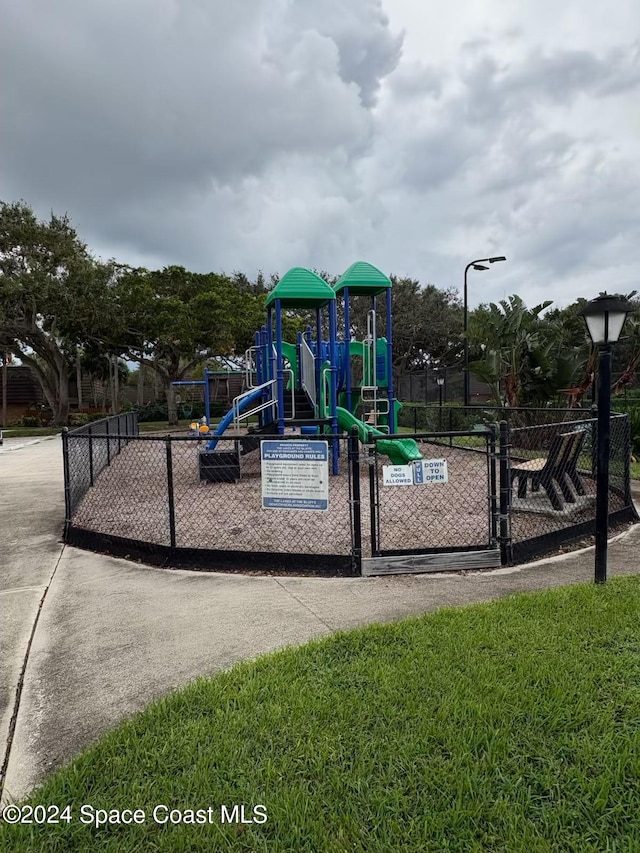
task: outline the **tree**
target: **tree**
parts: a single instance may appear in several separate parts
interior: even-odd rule
[[[0,202],[0,348],[11,352],[34,371],[40,382],[46,400],[53,413],[53,424],[60,425],[67,423],[69,410],[69,378],[78,345],[87,340],[99,319],[102,324],[109,314],[107,283],[112,273],[111,265],[98,263],[91,255],[72,227],[67,217],[52,214],[48,222],[38,220],[31,209],[23,202],[10,203]]]
[[[598,361],[597,349],[591,343],[582,312],[588,300],[581,298],[562,309],[553,309],[546,314],[544,321],[562,329],[565,347],[571,347],[579,354],[581,363],[575,387],[565,389],[570,403],[579,403],[593,383],[597,371]],[[631,302],[634,309],[627,319],[621,338],[612,351],[612,371],[617,377],[612,389],[614,393],[619,393],[637,381],[640,364],[640,300],[634,299],[635,291],[626,295],[613,294]]]
[[[468,332],[470,341],[483,352],[482,358],[469,364],[471,372],[490,386],[495,403],[512,407],[522,405],[531,406],[548,404],[561,389],[569,386],[585,362],[579,348],[565,327],[556,320],[546,321],[540,315],[553,303],[546,301],[529,309],[519,296],[513,295],[497,304],[483,305],[471,313]]]
[[[452,365],[459,360],[462,347],[460,339],[463,324],[462,307],[456,291],[452,289],[442,290],[431,284],[422,287],[417,280],[392,276],[392,332],[394,373],[398,375],[408,370],[425,369],[429,364]],[[355,296],[351,300],[350,322],[352,334],[358,339],[365,338],[367,331],[367,315],[371,307],[371,298]],[[386,336],[386,314],[384,297],[379,297],[377,308],[377,336]]]
[[[177,423],[177,409],[173,382],[183,380],[196,366],[217,354],[246,350],[253,342],[253,332],[261,323],[264,297],[222,275],[192,273],[180,266],[170,266],[158,272],[144,269],[124,269],[113,292],[119,309],[119,321],[111,336],[111,348],[120,346],[120,352],[128,358],[150,368],[159,375],[167,399],[169,423]]]

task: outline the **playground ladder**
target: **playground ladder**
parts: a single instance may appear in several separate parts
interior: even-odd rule
[[[376,345],[377,341],[376,318],[376,309],[371,309],[367,315],[367,335],[363,342],[363,384],[360,390],[362,404],[370,403],[373,421],[371,425],[383,431],[388,431],[389,427],[378,423],[379,415],[389,415],[389,401],[387,397],[379,396],[379,388],[377,382],[377,360]]]

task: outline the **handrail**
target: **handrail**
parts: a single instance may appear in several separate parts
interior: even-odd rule
[[[317,394],[315,370],[315,357],[306,340],[303,338],[300,349],[301,357],[301,383],[303,388],[309,397],[315,408],[317,405]]]
[[[262,347],[260,347],[253,345],[246,350],[244,355],[245,361],[245,383],[247,388],[254,390],[258,386],[254,386],[252,376],[257,376],[257,371],[256,362],[253,354]]]
[[[377,358],[376,347],[377,333],[376,312],[372,308],[367,315],[367,334],[363,342],[363,379],[366,383],[369,373],[372,382],[377,385]]]
[[[295,419],[295,377],[293,369],[289,368],[283,368],[283,374],[289,374],[291,378],[290,386],[291,394],[291,414],[289,418],[285,418],[283,412],[283,420],[291,420]]]
[[[324,419],[331,417],[330,400],[330,383],[327,382],[327,377],[329,377],[333,368],[329,365],[324,365],[321,369],[322,401],[322,416]]]
[[[277,379],[273,379],[242,393],[234,398],[232,402],[233,419],[234,429],[239,429],[240,420],[247,418],[256,413],[270,407],[274,406],[276,402],[273,395],[273,389],[277,383]],[[248,396],[253,394],[257,391],[262,389],[271,389],[271,393],[269,399],[265,402],[251,409],[240,412],[239,407],[240,403]]]
[[[234,430],[240,430],[240,421],[247,419],[253,415],[268,408],[272,408],[272,418],[275,419],[277,403],[277,379],[272,379],[239,395],[232,401],[233,418]],[[239,406],[241,401],[251,394],[258,390],[271,388],[271,393],[269,399],[262,403],[249,409],[239,412]],[[293,370],[286,368],[282,371],[291,375],[291,415],[283,420],[293,420],[295,417],[295,391]]]

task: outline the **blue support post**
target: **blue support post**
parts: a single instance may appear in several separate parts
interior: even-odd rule
[[[395,434],[397,429],[394,392],[392,362],[393,357],[392,342],[392,293],[391,288],[388,288],[386,294],[386,323],[387,345],[387,376],[388,390],[389,410],[388,421],[390,433]]]
[[[275,356],[273,352],[273,313],[272,306],[269,306],[268,310],[267,325],[267,343],[266,347],[267,351],[267,364],[269,365],[268,374],[268,379],[270,380],[275,378]]]
[[[211,423],[210,402],[210,386],[209,377],[210,371],[205,367],[204,376],[204,391],[205,413],[206,423],[209,427]]]
[[[337,343],[336,339],[337,335],[337,323],[336,302],[335,299],[329,302],[329,358],[331,363],[330,382],[330,401],[331,431],[334,436],[338,434],[337,407],[337,372],[338,368],[337,364],[338,360]],[[337,438],[332,441],[332,469],[334,475],[338,474],[339,466],[339,442]]]
[[[283,366],[282,343],[282,319],[281,300],[276,298],[275,303],[276,337],[276,369],[277,387],[278,415],[278,434],[283,435],[285,427],[284,416],[284,377]]]
[[[269,368],[267,360],[267,330],[266,325],[262,324],[260,331],[261,359],[262,361],[262,379],[263,383],[267,381]]]
[[[267,340],[267,328],[265,324],[263,324],[260,331],[261,343],[262,378],[262,382],[265,383],[269,380],[269,372],[270,364],[268,359]],[[267,410],[262,411],[262,425],[269,423],[271,418],[270,412]],[[262,402],[265,402],[266,398],[266,392],[263,390]]]
[[[345,373],[346,395],[346,402],[348,411],[352,413],[352,393],[350,349],[350,317],[349,294],[349,288],[345,287],[343,291],[344,303],[345,335]]]
[[[316,368],[316,380],[317,398],[319,401],[322,397],[321,380],[322,353],[322,321],[321,308],[316,308],[316,332],[317,336],[316,343],[316,358],[315,362]],[[318,415],[323,418],[323,412],[319,410]]]
[[[268,380],[274,380],[276,377],[276,357],[273,350],[273,310],[271,305],[268,309],[267,326],[267,337],[266,352],[268,368]],[[267,410],[269,423],[274,420],[271,408]],[[272,393],[271,388],[268,393]]]

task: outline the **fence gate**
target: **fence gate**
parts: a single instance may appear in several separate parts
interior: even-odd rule
[[[501,563],[498,542],[498,520],[496,431],[491,427],[471,431],[405,436],[399,441],[406,451],[400,465],[394,463],[382,450],[390,448],[385,437],[373,438],[370,449],[369,466],[370,555],[362,558],[362,575],[370,575],[489,568],[499,567]],[[421,462],[408,460],[417,446],[422,457]]]

